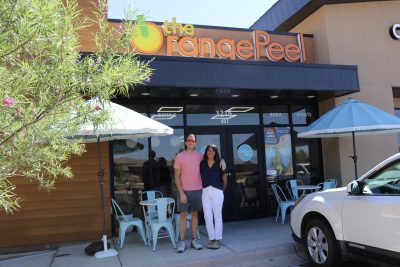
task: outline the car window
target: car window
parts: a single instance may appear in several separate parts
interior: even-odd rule
[[[363,180],[365,184],[363,192],[365,194],[369,194],[400,195],[400,162],[396,162],[380,171]]]

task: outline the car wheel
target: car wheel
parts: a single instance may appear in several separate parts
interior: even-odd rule
[[[338,254],[338,250],[335,237],[330,228],[326,223],[320,220],[314,219],[307,223],[305,230],[305,234],[304,243],[307,254],[313,265],[322,267],[329,266],[335,266],[339,263]]]

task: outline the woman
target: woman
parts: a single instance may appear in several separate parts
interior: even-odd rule
[[[201,175],[203,188],[202,193],[202,199],[203,209],[207,232],[210,241],[207,248],[212,249],[218,249],[220,246],[220,241],[222,238],[222,210],[224,198],[224,193],[222,192],[226,189],[227,183],[227,177],[225,173],[225,163],[223,159],[220,159],[217,147],[211,144],[206,147],[204,158],[200,164],[200,173]],[[214,216],[215,226],[213,221]]]

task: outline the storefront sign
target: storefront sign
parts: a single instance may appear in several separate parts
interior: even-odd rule
[[[231,119],[237,116],[238,115],[233,115],[232,112],[223,110],[217,110],[215,116],[211,117],[211,119],[216,119],[221,121],[221,124],[227,124],[229,123],[229,119]]]
[[[304,38],[302,33],[298,34],[295,42],[279,41],[275,40],[277,35],[271,35],[267,31],[257,30],[251,32],[245,31],[198,28],[191,24],[186,24],[178,23],[174,17],[171,22],[166,21],[160,26],[150,22],[146,22],[142,16],[138,16],[136,31],[131,43],[137,52],[144,54],[159,54],[160,50],[166,50],[162,52],[168,56],[176,56],[210,58],[237,60],[266,60],[273,61],[306,62],[306,50],[304,46]]]
[[[395,40],[400,40],[400,24],[395,24],[391,26],[389,30],[390,36]]]

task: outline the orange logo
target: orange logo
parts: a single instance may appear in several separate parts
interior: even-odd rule
[[[143,15],[138,15],[136,21],[136,27],[134,35],[131,41],[131,45],[136,48],[137,51],[144,54],[154,54],[159,51],[163,44],[163,34],[160,28],[155,24],[151,22],[146,22]]]

